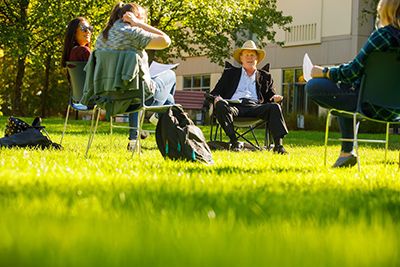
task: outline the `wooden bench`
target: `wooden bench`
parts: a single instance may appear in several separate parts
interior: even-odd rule
[[[204,97],[205,91],[192,91],[180,90],[176,90],[174,96],[175,102],[176,104],[180,104],[183,108],[185,110],[201,110],[203,106]]]

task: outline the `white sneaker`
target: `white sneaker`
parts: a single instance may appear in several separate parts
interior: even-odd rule
[[[150,118],[149,120],[151,124],[156,125],[158,124],[158,119],[159,121],[158,114],[159,113],[154,113]]]
[[[130,152],[131,151],[134,149],[136,150],[133,152],[139,152],[140,142],[139,144],[140,140],[132,139],[133,140],[129,140],[129,142],[127,148]],[[136,144],[136,148],[135,145],[135,143]],[[137,142],[137,145],[136,143]]]

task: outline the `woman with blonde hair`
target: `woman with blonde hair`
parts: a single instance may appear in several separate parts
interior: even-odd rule
[[[143,73],[143,77],[149,89],[153,93],[153,97],[146,101],[146,104],[156,106],[174,104],[174,100],[173,96],[175,91],[176,78],[175,74],[172,70],[166,71],[154,77],[150,77],[148,60],[148,56],[145,49],[160,50],[168,47],[171,43],[170,38],[163,32],[147,24],[147,14],[145,9],[137,3],[130,3],[126,4],[120,2],[116,4],[111,12],[110,17],[105,28],[101,33],[96,42],[95,46],[96,50],[127,50],[134,51],[141,56],[141,64]],[[132,128],[129,132],[129,140],[128,149],[132,148],[136,142],[138,131]],[[132,127],[138,127],[138,113],[133,113],[129,115],[129,125]]]
[[[356,111],[360,83],[368,56],[372,53],[378,51],[393,51],[400,52],[400,0],[381,0],[378,4],[377,30],[373,32],[359,53],[352,61],[347,64],[343,64],[337,67],[328,67],[314,66],[311,72],[312,79],[308,81],[305,88],[311,99],[320,106],[329,109],[333,108],[350,111]],[[343,141],[340,155],[332,167],[345,167],[354,166],[357,162],[357,156],[354,152],[354,142],[347,142]],[[350,139],[354,139],[354,131],[353,120],[348,118],[338,117],[339,124],[342,138]],[[358,127],[359,123],[355,126]]]

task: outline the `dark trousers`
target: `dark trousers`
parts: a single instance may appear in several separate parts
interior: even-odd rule
[[[355,111],[357,107],[358,94],[358,90],[354,88],[353,84],[347,83],[335,83],[329,79],[323,78],[313,78],[307,82],[305,89],[310,98],[318,105],[324,108],[330,109],[332,108],[349,111]],[[354,132],[353,119],[351,118],[338,117],[338,121],[342,138],[347,139],[354,139]],[[354,146],[354,142],[343,142],[341,151],[344,152],[349,153],[353,152]],[[358,129],[359,123],[358,121],[356,126]]]
[[[274,139],[285,136],[288,132],[287,128],[282,112],[281,106],[276,103],[270,103],[258,104],[253,101],[249,100],[243,99],[242,103],[229,103],[225,100],[221,100],[216,103],[215,108],[216,116],[218,121],[225,132],[229,136],[235,133],[234,129],[233,122],[234,117],[256,117],[268,121],[269,128]]]

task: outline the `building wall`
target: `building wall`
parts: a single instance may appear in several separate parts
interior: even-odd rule
[[[286,69],[301,68],[305,53],[308,53],[313,63],[324,66],[332,66],[351,61],[356,55],[370,35],[373,29],[373,19],[369,18],[369,22],[362,24],[359,18],[361,17],[361,11],[365,5],[363,0],[286,0],[277,2],[278,10],[282,10],[285,15],[291,15],[293,18],[293,23],[287,26],[292,26],[292,33],[287,33],[277,28],[276,40],[281,41],[285,41],[285,45],[282,47],[272,43],[263,48],[266,52],[266,58],[259,64],[260,68],[268,62],[271,62],[271,71],[274,77],[276,87],[278,93],[282,94],[282,71]],[[194,57],[189,58],[185,61],[176,61],[180,63],[176,71],[178,81],[177,86],[178,91],[182,89],[182,84],[183,76],[188,76],[202,74],[211,74],[211,90],[215,86],[224,68],[211,62],[205,57]],[[233,57],[229,61],[234,63]]]

